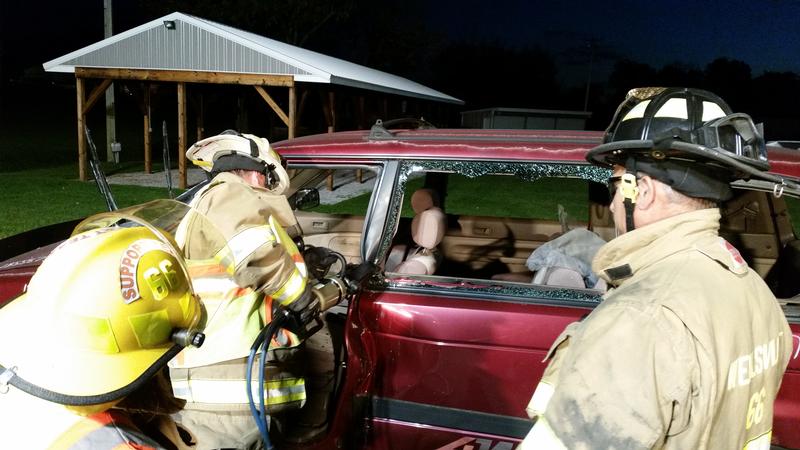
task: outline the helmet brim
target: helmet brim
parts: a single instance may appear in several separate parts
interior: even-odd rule
[[[586,160],[595,165],[611,168],[615,165],[624,165],[628,157],[641,158],[649,158],[655,161],[659,159],[667,159],[684,161],[688,164],[700,163],[716,165],[733,171],[732,179],[741,178],[762,177],[770,167],[767,161],[748,160],[747,164],[740,161],[715,149],[675,139],[661,141],[657,144],[651,140],[634,140],[605,143],[591,149],[586,156]],[[654,156],[655,152],[663,155],[661,158]]]
[[[645,151],[653,149],[655,145],[653,141],[649,140],[632,140],[628,141],[623,141],[606,143],[595,147],[588,152],[585,159],[592,164],[607,168],[611,168],[615,165],[624,165],[624,161],[630,151],[634,150]]]
[[[13,370],[17,376],[37,387],[67,396],[86,397],[108,397],[96,402],[81,402],[77,400],[69,404],[89,404],[102,403],[122,398],[147,380],[142,374],[153,373],[166,365],[167,359],[163,358],[175,345],[168,342],[161,346],[122,353],[81,352],[67,351],[60,347],[56,336],[46,330],[54,328],[55,313],[50,313],[27,301],[26,293],[0,309],[0,365]]]

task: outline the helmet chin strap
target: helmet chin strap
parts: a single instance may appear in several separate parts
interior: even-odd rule
[[[626,222],[626,232],[634,231],[635,227],[633,217],[635,206],[639,191],[636,175],[636,161],[633,157],[629,157],[625,164],[626,173],[622,175],[620,182],[620,192],[623,197],[623,202],[625,210]]]

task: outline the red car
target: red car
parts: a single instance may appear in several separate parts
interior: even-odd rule
[[[605,184],[610,172],[587,164],[583,156],[601,140],[601,133],[572,131],[443,130],[439,129],[389,131],[378,125],[371,130],[310,136],[274,144],[292,169],[292,189],[306,244],[331,248],[353,263],[374,263],[378,268],[356,296],[325,314],[326,328],[307,341],[309,401],[303,409],[277,417],[273,431],[279,448],[459,449],[512,450],[532,426],[524,410],[545,366],[542,361],[550,345],[567,324],[585,316],[600,302],[603,289],[590,274],[553,267],[533,267],[534,250],[571,230],[589,229],[605,241],[614,237]],[[789,212],[800,192],[761,183],[740,183],[737,196],[723,206],[722,235],[735,244],[754,269],[763,276],[781,299],[800,295],[800,255]],[[776,406],[772,448],[800,449],[800,364],[797,343]],[[16,296],[49,249],[45,248],[0,263],[0,303]],[[794,181],[800,179],[800,153],[769,146],[772,171]],[[784,307],[796,340],[800,343],[799,309],[788,299]]]

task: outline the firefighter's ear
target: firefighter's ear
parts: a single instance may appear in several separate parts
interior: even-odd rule
[[[653,207],[656,201],[656,196],[664,193],[657,190],[663,186],[657,186],[657,182],[649,176],[644,175],[637,181],[638,195],[636,202],[636,208],[642,210],[647,210]]]

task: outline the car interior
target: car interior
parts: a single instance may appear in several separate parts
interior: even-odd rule
[[[488,280],[604,290],[606,286],[582,284],[586,277],[570,267],[540,267],[538,271],[531,270],[529,260],[537,249],[576,229],[588,230],[604,241],[612,239],[615,233],[605,184],[574,178],[545,178],[532,182],[510,175],[496,174],[474,177],[442,172],[411,173],[404,188],[402,210],[383,267],[389,277],[420,275]],[[766,279],[780,297],[792,297],[800,292],[800,284],[789,277],[780,275],[793,254],[800,252],[800,245],[796,243],[786,201],[766,192],[736,190],[736,196],[721,207],[722,217],[720,234],[739,249],[748,264]],[[349,181],[367,186],[355,197],[346,198],[338,205],[349,204],[337,211],[336,204],[324,204],[310,211],[296,211],[307,244],[327,247],[342,253],[349,263],[359,263],[361,233],[371,190],[368,181],[378,174],[369,174],[365,182]],[[305,169],[304,182],[311,181],[324,198],[330,186],[326,181],[332,172],[348,172],[343,170]],[[504,192],[506,205],[487,192]],[[335,175],[336,180],[348,180],[343,176]],[[796,283],[797,289],[788,288]]]
[[[472,177],[450,172],[430,171],[409,174],[400,187],[402,191],[402,207],[382,266],[387,279],[426,282],[447,278],[490,280],[495,283],[534,288],[539,285],[579,290],[600,295],[607,287],[586,274],[586,268],[591,266],[591,255],[603,243],[614,237],[614,225],[608,205],[608,190],[605,184],[578,178],[544,177],[533,181],[507,174],[491,174]],[[349,264],[361,263],[362,232],[379,169],[364,167],[354,168],[311,167],[293,170],[291,202],[298,206],[295,212],[303,232],[305,245],[326,247],[341,253]],[[734,199],[722,205],[721,235],[739,249],[746,260],[767,282],[779,298],[790,298],[800,293],[800,282],[794,275],[800,267],[800,244],[794,235],[786,200],[767,192],[737,190]],[[324,314],[325,326],[304,343],[308,402],[302,409],[274,415],[276,442],[303,443],[313,441],[326,431],[332,417],[337,390],[343,383],[346,365],[343,339],[347,308],[346,302]],[[304,208],[299,198],[306,188],[318,192],[319,200]],[[584,252],[569,252],[569,246],[578,243]],[[792,300],[784,300],[785,307],[791,307]],[[504,201],[497,201],[502,192]]]

